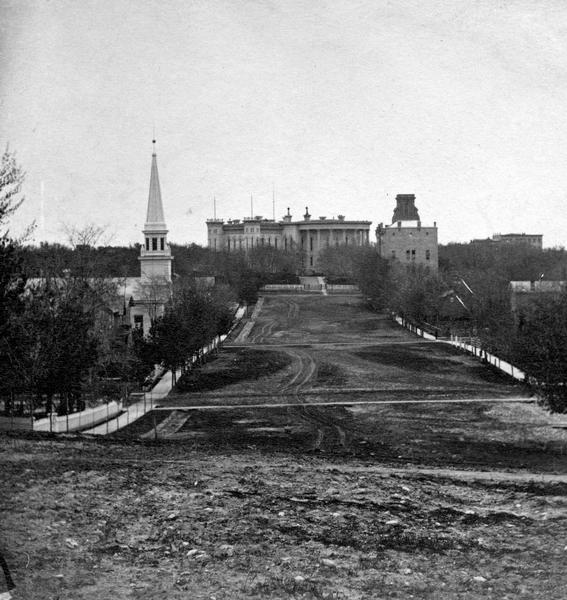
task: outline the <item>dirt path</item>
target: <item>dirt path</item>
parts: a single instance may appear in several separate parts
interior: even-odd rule
[[[407,465],[402,468],[390,467],[344,466],[338,467],[329,465],[319,469],[324,472],[330,472],[372,474],[397,475],[403,477],[410,476],[422,476],[462,480],[467,481],[482,481],[505,482],[567,483],[567,474],[559,474],[524,471],[520,472],[491,470],[487,471],[432,468],[423,468],[412,465]]]
[[[249,335],[243,339],[239,337],[235,342],[233,346],[237,347],[240,342],[246,342],[246,345],[252,344],[256,347],[264,345],[269,345],[275,329],[279,327],[281,330],[282,324],[280,320],[284,322],[286,330],[291,328],[297,320],[299,315],[299,305],[296,301],[286,298],[282,299],[278,299],[276,303],[281,309],[276,316],[272,317],[264,315],[262,319],[266,321],[260,325],[257,320],[253,321],[253,325],[249,331]],[[260,313],[258,312],[255,319],[258,319]]]
[[[173,410],[170,415],[156,427],[157,433],[159,436],[163,437],[175,434],[180,430],[190,417],[191,413],[178,410]],[[156,433],[152,429],[141,436],[142,438],[149,439],[153,437]]]
[[[305,385],[310,382],[316,372],[316,365],[315,361],[310,353],[304,350],[296,349],[287,349],[283,349],[292,359],[296,371],[288,382],[284,383],[277,391],[280,393],[293,394],[298,394]]]
[[[350,401],[334,401],[306,402],[302,400],[303,396],[294,391],[286,395],[296,400],[292,402],[273,402],[258,404],[249,404],[217,405],[205,404],[186,406],[163,406],[155,407],[154,410],[159,411],[229,410],[234,409],[250,409],[254,408],[261,409],[292,408],[298,405],[305,407],[336,407],[386,405],[438,404],[451,404],[518,403],[533,403],[533,399],[519,396],[515,397],[488,398],[484,397],[461,399],[433,399],[411,400],[372,400]]]

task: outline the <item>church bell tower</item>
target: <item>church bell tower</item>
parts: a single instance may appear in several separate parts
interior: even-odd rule
[[[153,140],[153,147],[151,167],[150,184],[146,219],[143,231],[144,243],[141,248],[139,259],[141,268],[141,278],[143,282],[167,283],[171,282],[172,274],[172,262],[173,258],[167,240],[168,230],[165,221],[157,164],[157,157],[155,149],[155,140]]]

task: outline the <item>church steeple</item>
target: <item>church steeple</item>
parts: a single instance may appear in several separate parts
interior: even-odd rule
[[[172,258],[167,239],[168,230],[165,221],[157,164],[157,157],[155,149],[155,139],[153,145],[149,193],[147,207],[146,220],[143,231],[145,244],[141,247],[139,260],[141,264],[141,277],[145,280],[152,280],[171,281],[171,266]]]
[[[150,182],[145,229],[150,229],[155,228],[162,229],[166,228],[163,208],[157,163],[157,157],[155,147],[155,139],[152,141],[153,145]]]

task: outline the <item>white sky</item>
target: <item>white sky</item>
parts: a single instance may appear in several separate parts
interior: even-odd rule
[[[415,193],[423,222],[438,221],[440,241],[465,241],[499,232],[543,233],[545,246],[567,245],[567,4],[562,0],[337,0],[328,2],[312,0],[0,0],[0,144],[10,143],[27,172],[26,201],[11,223],[14,234],[36,219],[35,242],[64,240],[63,226],[106,225],[115,245],[140,241],[149,185],[152,130],[156,129],[161,186],[171,241],[206,243],[205,219],[213,216],[213,194],[217,199],[217,217],[240,218],[250,213],[250,194],[254,195],[254,214],[272,216],[272,184],[276,191],[276,217],[284,215],[287,205],[298,219],[308,204],[311,214],[371,220],[374,224],[391,221],[396,193]]]

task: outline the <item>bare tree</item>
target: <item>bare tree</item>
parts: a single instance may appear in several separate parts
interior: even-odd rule
[[[4,227],[8,219],[21,205],[25,198],[21,194],[21,188],[26,174],[18,164],[14,153],[10,152],[7,146],[0,160],[0,226]],[[6,238],[8,235],[8,229],[0,233],[1,237]]]

